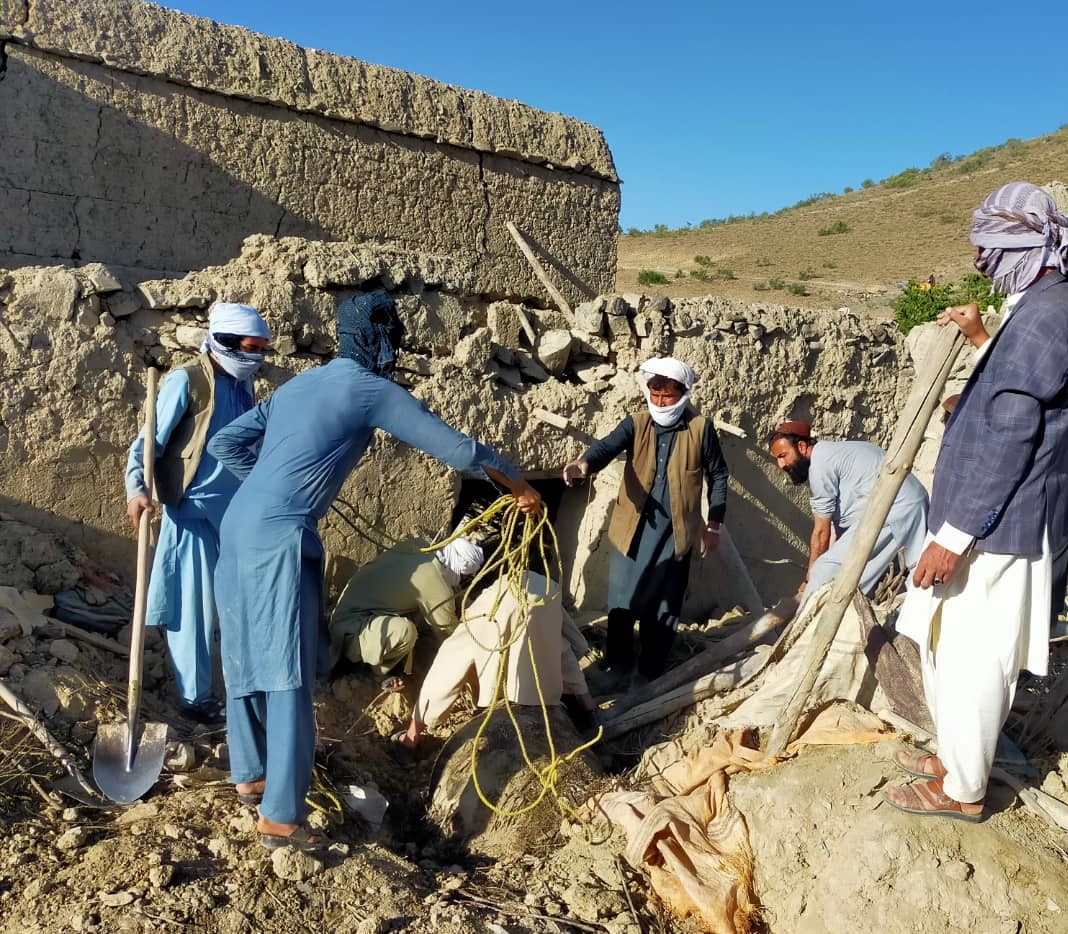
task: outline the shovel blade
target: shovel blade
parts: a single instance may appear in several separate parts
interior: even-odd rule
[[[94,749],[93,776],[102,793],[115,802],[127,804],[137,800],[149,790],[158,778],[164,762],[167,730],[166,724],[149,722],[140,725],[132,762],[129,761],[128,753],[130,736],[128,723],[107,724],[99,726]]]

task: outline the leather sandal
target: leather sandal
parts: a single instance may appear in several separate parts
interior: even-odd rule
[[[259,790],[244,793],[236,792],[236,784],[235,789],[237,799],[241,804],[252,806],[262,804],[265,783],[263,779],[260,780],[241,784],[246,784],[258,786]]]
[[[984,818],[984,802],[959,802],[945,795],[941,778],[923,782],[916,782],[902,786],[888,788],[884,790],[883,795],[888,804],[900,811],[919,816],[941,816],[972,823],[980,823]]]
[[[261,845],[268,849],[277,849],[288,846],[301,851],[315,851],[325,849],[330,846],[331,842],[325,835],[311,830],[306,825],[298,825],[289,835],[265,833],[261,832],[260,837]]]
[[[907,774],[915,778],[926,779],[943,779],[947,773],[939,758],[935,755],[928,754],[918,750],[900,749],[894,755],[894,764]]]

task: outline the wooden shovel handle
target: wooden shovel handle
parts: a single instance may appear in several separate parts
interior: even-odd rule
[[[146,509],[141,514],[139,522],[135,594],[131,630],[130,657],[128,689],[128,717],[131,736],[134,732],[141,703],[144,637],[147,602],[147,594],[152,553],[151,542],[151,512]],[[145,426],[143,436],[143,454],[144,480],[150,501],[154,499],[154,474],[156,419],[156,392],[158,373],[155,368],[148,368],[147,375]]]

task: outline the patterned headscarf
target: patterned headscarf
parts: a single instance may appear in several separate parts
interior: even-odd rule
[[[396,351],[400,348],[405,332],[403,324],[397,314],[393,298],[382,290],[355,296],[341,303],[337,311],[337,331],[338,347],[337,356],[351,359],[377,375],[387,378],[391,377],[396,363]]]
[[[981,249],[975,265],[982,274],[990,278],[999,291],[1009,294],[1021,292],[1035,282],[1044,267],[1053,267],[1063,273],[1068,271],[1068,216],[1058,211],[1055,203],[1047,192],[1035,185],[1024,182],[1011,182],[994,191],[974,213],[970,242]]]

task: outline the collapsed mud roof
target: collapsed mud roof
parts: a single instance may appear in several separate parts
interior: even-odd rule
[[[135,0],[15,0],[0,4],[0,61],[6,62],[6,78],[0,85],[0,197],[8,222],[0,236],[0,266],[60,260],[100,261],[160,271],[184,272],[237,254],[243,238],[256,232],[328,240],[392,242],[406,249],[448,254],[471,269],[477,290],[492,295],[538,295],[541,290],[506,232],[505,221],[517,222],[533,243],[572,274],[562,288],[571,302],[610,289],[614,275],[620,182],[602,132],[578,120],[392,69],[321,52]]]

